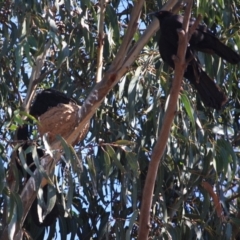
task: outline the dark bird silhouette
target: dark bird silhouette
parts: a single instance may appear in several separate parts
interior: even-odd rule
[[[77,104],[76,101],[70,98],[63,93],[58,91],[54,89],[46,89],[37,94],[33,103],[30,108],[30,114],[36,118],[37,118],[49,110],[50,108],[58,106],[60,104]],[[59,215],[58,203],[55,204],[52,210],[45,218],[43,222],[39,222],[37,206],[39,200],[35,199],[31,207],[30,212],[31,218],[27,217],[24,226],[26,229],[30,231],[32,225],[30,224],[32,220],[37,226],[41,227],[45,227],[50,226],[55,223],[56,219]],[[31,127],[26,124],[19,127],[17,131],[17,140],[24,140],[21,148],[25,151],[32,145],[29,141],[32,129]],[[33,173],[36,168],[31,152],[25,153],[26,163]],[[26,180],[30,179],[30,175],[24,171],[23,167],[17,161],[17,167],[21,173],[19,177],[26,175]],[[44,157],[44,151],[38,147],[37,151],[39,158]],[[47,185],[43,189],[44,200],[47,201]]]
[[[227,46],[220,42],[220,40],[204,25],[199,24],[190,39],[186,54],[186,58],[189,62],[187,67],[185,71],[184,77],[188,79],[194,86],[198,92],[205,106],[211,107],[217,109],[221,109],[222,105],[227,102],[227,98],[221,90],[219,86],[211,79],[201,67],[200,63],[195,52],[199,51],[211,54],[216,54],[228,62],[232,64],[236,64],[240,62],[240,57],[237,53]],[[177,54],[178,44],[178,35],[177,30],[182,28],[183,16],[175,15],[168,11],[161,11],[154,14],[160,22],[160,29],[159,50],[163,61],[173,68],[174,68],[174,62],[172,56]],[[189,24],[189,28],[193,25],[194,21],[192,19]]]
[[[76,104],[76,101],[71,98],[68,97],[63,93],[51,88],[47,89],[46,89],[36,95],[36,97],[30,109],[30,114],[34,116],[36,118],[40,116],[46,112],[48,110],[53,107],[55,107],[59,104]]]

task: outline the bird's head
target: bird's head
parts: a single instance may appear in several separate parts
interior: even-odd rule
[[[156,17],[157,17],[161,24],[161,21],[167,17],[169,17],[173,15],[173,13],[168,11],[157,11],[159,12],[155,12],[154,15]]]

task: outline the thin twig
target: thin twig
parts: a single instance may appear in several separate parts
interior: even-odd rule
[[[36,85],[42,81],[47,75],[51,73],[55,70],[57,69],[54,68],[50,70],[49,70],[41,75],[36,79],[34,79],[33,84],[34,85]]]
[[[35,94],[36,89],[37,85],[35,80],[39,78],[41,71],[42,68],[45,61],[45,59],[50,47],[50,39],[45,45],[44,50],[42,54],[38,56],[35,62],[35,66],[32,69],[32,71],[30,79],[30,84],[29,84],[27,93],[26,97],[24,101],[23,107],[26,112],[28,112],[32,101]]]
[[[181,0],[179,0],[172,9],[172,12],[175,13],[179,12],[179,10],[183,7],[185,2]]]
[[[186,33],[188,34],[189,22],[191,17],[192,1],[193,0],[189,0],[185,2],[187,3],[187,5],[186,10],[184,14],[184,17],[183,21],[182,28],[185,32]],[[185,60],[185,57],[184,58]]]
[[[97,58],[97,67],[96,82],[100,82],[102,78],[103,59],[103,55],[104,39],[104,23],[105,5],[105,0],[100,0],[99,16],[98,29],[98,41]]]

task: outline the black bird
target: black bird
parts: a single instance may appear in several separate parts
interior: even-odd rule
[[[55,107],[59,104],[77,104],[76,101],[71,98],[68,97],[63,93],[51,88],[47,89],[46,89],[36,95],[36,97],[30,109],[30,114],[34,116],[36,118],[40,116],[46,112],[48,110],[53,107]]]
[[[196,51],[199,51],[212,54],[216,54],[228,62],[234,64],[240,63],[240,57],[237,53],[227,46],[220,42],[220,40],[204,25],[199,24],[190,39],[186,54],[186,58],[189,62],[187,67],[185,71],[184,77],[188,79],[190,83],[194,85],[198,92],[203,102],[206,106],[211,107],[217,109],[221,109],[222,105],[227,102],[227,98],[221,90],[219,86],[202,70],[201,66],[196,54]],[[183,16],[174,14],[168,11],[161,11],[154,14],[160,22],[160,29],[159,50],[163,61],[173,68],[174,68],[174,63],[172,56],[177,54],[178,42],[178,35],[177,30],[182,28]],[[189,26],[190,27],[193,25],[194,21],[191,19]]]
[[[59,105],[60,104],[77,104],[75,100],[65,95],[65,94],[54,89],[46,89],[37,94],[33,103],[30,108],[30,114],[36,118],[37,118],[43,114],[51,108]],[[36,197],[30,209],[31,217],[32,218],[28,217],[24,224],[24,226],[29,232],[31,228],[31,220],[39,227],[43,227],[51,226],[56,220],[59,215],[58,203],[56,202],[52,210],[45,218],[42,223],[39,221],[38,214],[38,201]],[[19,127],[17,131],[17,139],[26,141],[22,145],[23,150],[26,151],[32,144],[26,140],[29,140],[32,129],[32,127],[26,124]],[[36,168],[32,155],[32,153],[27,152],[25,158],[26,156],[26,163],[33,173]],[[20,175],[21,178],[24,174],[24,170],[22,166],[18,161],[17,166],[21,174]],[[44,157],[44,151],[38,148],[37,151],[39,158]],[[43,194],[45,202],[47,199],[47,185],[43,189]],[[30,177],[30,174],[25,174],[27,181]]]

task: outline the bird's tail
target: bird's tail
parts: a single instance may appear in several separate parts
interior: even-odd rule
[[[226,103],[227,99],[226,95],[225,95],[217,84],[198,66],[196,62],[192,66],[192,64],[188,66],[187,71],[186,71],[184,76],[189,80],[191,84],[193,84],[201,98],[205,106],[214,108],[215,109],[219,110]]]
[[[221,40],[216,39],[216,41],[214,41],[213,48],[214,52],[219,56],[224,59],[228,62],[232,64],[236,64],[240,62],[240,58],[239,54],[238,54],[233,50],[221,42],[219,41]]]
[[[205,32],[203,40],[199,42],[198,43],[195,47],[195,44],[194,47],[200,51],[207,52],[216,54],[228,62],[232,64],[236,64],[240,62],[240,55],[233,50],[229,47],[224,44],[217,38],[211,34]]]

